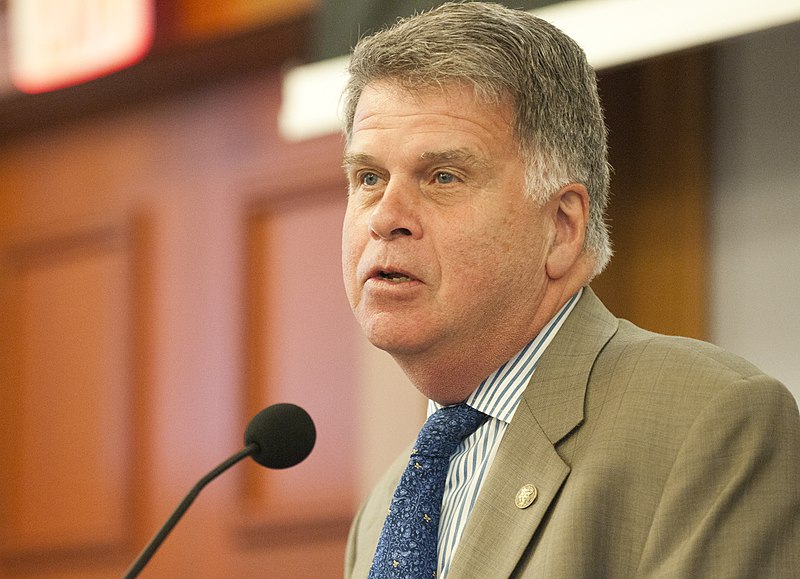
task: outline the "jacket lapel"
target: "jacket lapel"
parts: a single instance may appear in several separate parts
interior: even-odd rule
[[[448,576],[452,579],[468,577],[510,576],[549,509],[570,471],[570,467],[557,452],[556,445],[582,422],[584,415],[584,401],[589,374],[599,351],[615,332],[618,323],[589,288],[584,288],[584,294],[542,357],[499,448],[490,471],[478,497],[454,557]],[[516,507],[515,498],[524,485],[535,485],[538,495],[530,506],[523,508]]]

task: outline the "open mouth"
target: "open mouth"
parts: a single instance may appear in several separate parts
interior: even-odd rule
[[[396,272],[385,271],[381,271],[377,274],[379,278],[385,280],[396,283],[407,282],[414,281],[414,279],[406,275]]]

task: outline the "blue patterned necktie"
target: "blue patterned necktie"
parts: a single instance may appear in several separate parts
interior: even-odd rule
[[[488,417],[484,414],[464,404],[442,408],[430,416],[421,429],[407,466],[395,491],[382,531],[369,575],[369,579],[399,578],[428,579],[436,576],[437,560],[438,529],[445,482],[449,466],[449,459],[464,438],[475,431]]]

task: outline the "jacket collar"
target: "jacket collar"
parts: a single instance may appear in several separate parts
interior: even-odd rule
[[[603,305],[590,289],[586,288],[582,297],[542,357],[498,450],[493,464],[479,495],[454,557],[448,576],[452,579],[481,576],[510,576],[531,540],[570,471],[570,467],[557,452],[556,445],[579,426],[584,418],[584,402],[589,375],[599,352],[617,330],[618,321]],[[535,485],[537,492],[536,500],[527,508],[519,508],[514,504],[517,493],[524,485]]]

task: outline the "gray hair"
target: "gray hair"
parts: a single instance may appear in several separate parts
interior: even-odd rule
[[[484,2],[453,2],[405,19],[360,41],[354,49],[349,66],[350,77],[344,92],[344,130],[347,141],[351,139],[355,110],[363,89],[371,82],[389,81],[411,91],[437,87],[449,82],[467,82],[473,86],[477,97],[488,104],[496,104],[511,96],[515,111],[514,130],[522,158],[526,165],[526,193],[542,204],[562,186],[572,182],[585,184],[589,193],[589,215],[584,250],[594,258],[594,276],[602,271],[612,254],[605,214],[607,208],[610,170],[607,160],[606,129],[598,94],[595,73],[588,63],[582,49],[559,29],[527,12]]]

